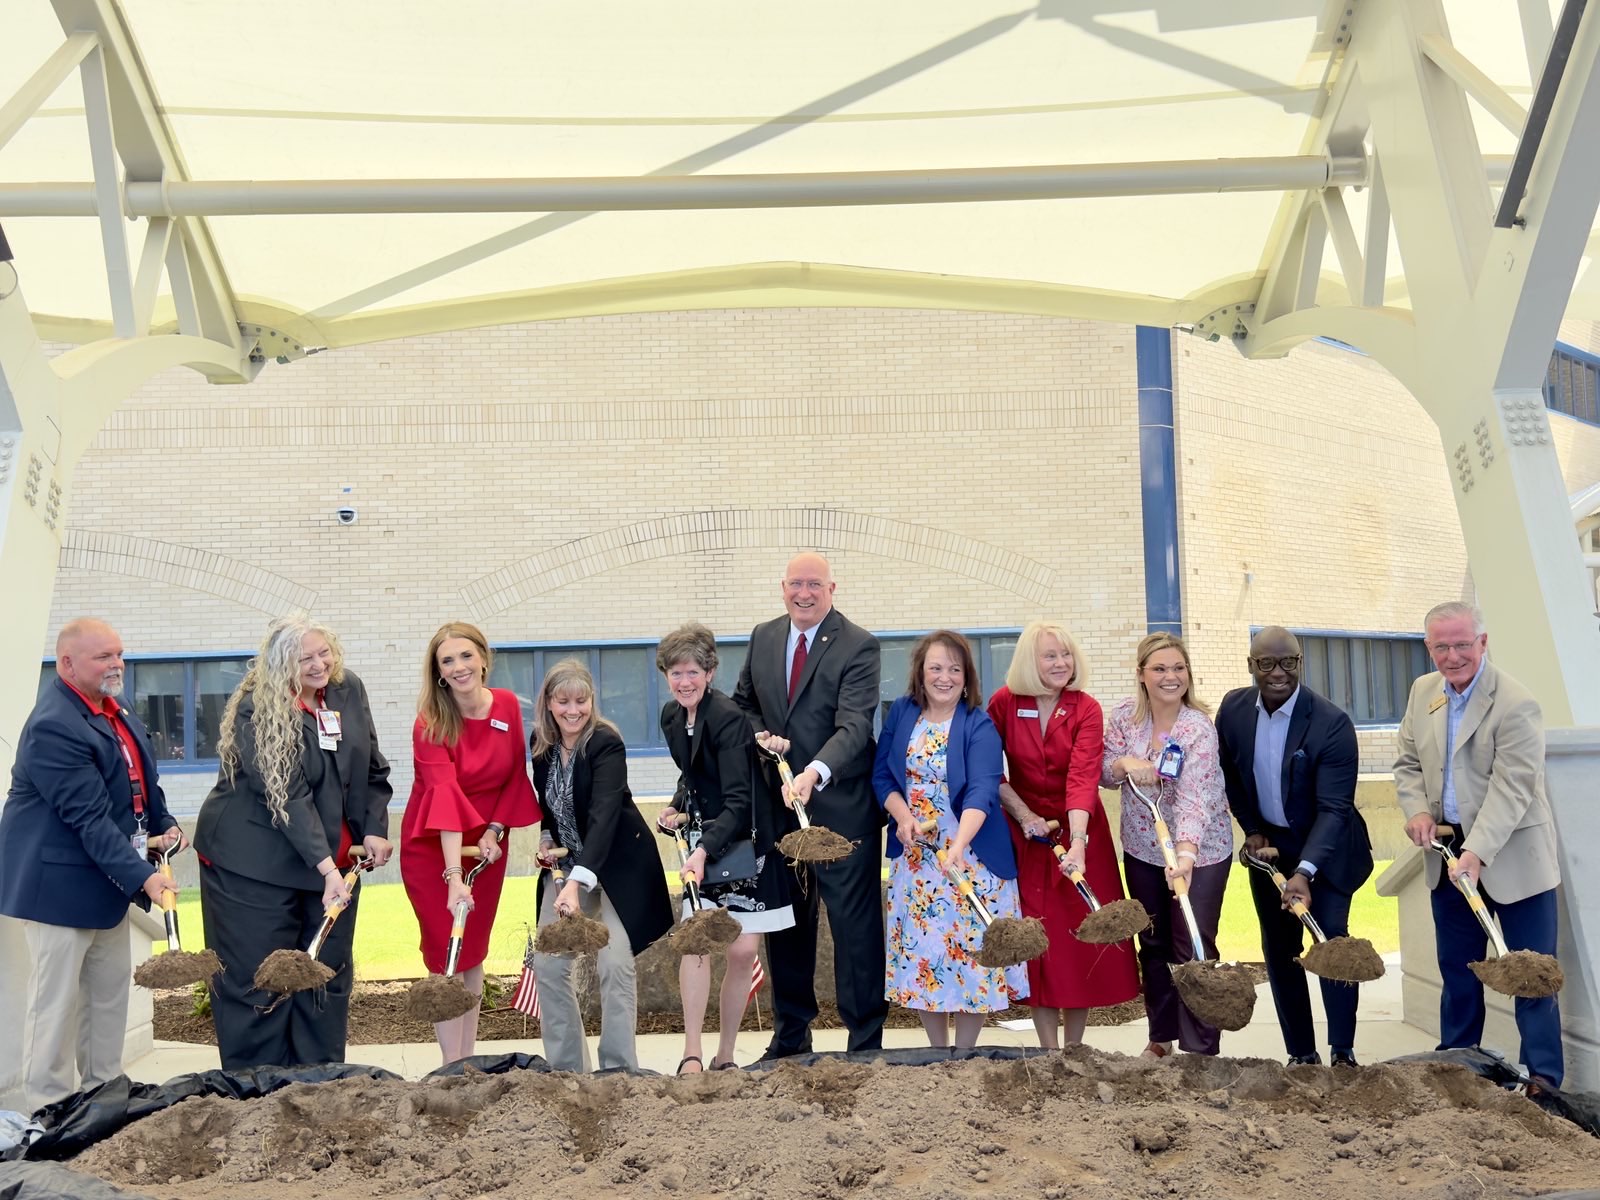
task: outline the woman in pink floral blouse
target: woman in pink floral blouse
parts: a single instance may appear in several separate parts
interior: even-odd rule
[[[1232,827],[1219,760],[1217,735],[1207,708],[1193,693],[1189,658],[1183,642],[1172,634],[1154,633],[1141,640],[1136,653],[1137,694],[1119,703],[1108,715],[1101,784],[1122,787],[1121,833],[1128,890],[1150,913],[1153,928],[1140,937],[1140,957],[1150,1041],[1143,1055],[1158,1058],[1172,1054],[1174,1039],[1185,1052],[1216,1055],[1220,1048],[1220,1030],[1200,1021],[1184,1006],[1171,981],[1170,967],[1194,958],[1188,931],[1171,889],[1174,878],[1185,877],[1208,959],[1216,956],[1215,938],[1232,861]],[[1175,844],[1178,870],[1167,869],[1148,809],[1126,785],[1130,778],[1148,795],[1157,796]]]

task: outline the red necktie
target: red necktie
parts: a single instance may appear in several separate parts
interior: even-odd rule
[[[792,702],[798,690],[807,657],[807,639],[802,632],[797,642],[794,651],[789,680],[788,698]]]

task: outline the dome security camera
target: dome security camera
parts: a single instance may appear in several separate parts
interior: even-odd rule
[[[336,512],[337,521],[342,525],[347,526],[355,524],[358,520],[358,511],[353,507],[339,507]]]

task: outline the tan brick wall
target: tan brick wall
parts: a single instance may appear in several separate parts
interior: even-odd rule
[[[740,310],[596,318],[467,332],[331,353],[267,371],[250,387],[214,388],[186,371],[160,376],[117,412],[79,469],[54,605],[54,624],[88,611],[115,621],[134,655],[253,650],[268,616],[304,605],[342,632],[351,666],[367,680],[403,797],[421,648],[441,620],[474,618],[496,642],[649,639],[692,617],[731,637],[781,611],[777,583],[789,552],[818,545],[834,558],[840,609],[875,631],[1019,626],[1040,613],[1064,619],[1078,634],[1106,704],[1128,693],[1132,647],[1145,628],[1133,329],[1125,326],[999,315],[867,310]],[[1428,606],[1469,586],[1439,441],[1423,411],[1369,358],[1314,344],[1276,362],[1245,363],[1232,348],[1180,336],[1174,341],[1185,616],[1202,693],[1213,701],[1240,682],[1252,623],[1376,632],[1412,630]],[[1570,480],[1600,478],[1600,431],[1558,419],[1556,437]],[[636,791],[669,787],[671,769],[659,759],[635,763]],[[195,803],[210,778],[172,774],[169,792]],[[1363,735],[1368,765],[1384,765],[1392,737]],[[360,510],[358,524],[340,527],[333,514],[345,502]]]

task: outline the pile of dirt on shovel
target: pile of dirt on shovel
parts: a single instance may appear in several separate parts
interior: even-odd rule
[[[1004,1061],[964,1060],[917,1067],[837,1062],[671,1078],[549,1074],[473,1075],[416,1083],[359,1079],[290,1087],[258,1101],[193,1098],[137,1123],[74,1160],[71,1167],[146,1195],[177,1200],[299,1200],[359,1196],[461,1200],[483,1196],[721,1197],[725,1200],[807,1200],[843,1196],[944,1200],[949,1197],[1270,1199],[1365,1200],[1402,1194],[1409,1200],[1493,1200],[1589,1185],[1600,1178],[1600,1141],[1458,1067],[1439,1064],[1286,1070],[1274,1062],[1181,1056],[1158,1063],[1076,1048],[1070,1053]]]

